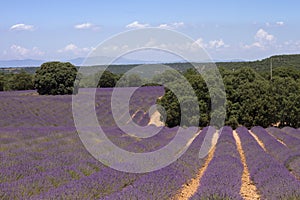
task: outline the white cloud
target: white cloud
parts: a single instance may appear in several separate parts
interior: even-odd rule
[[[255,42],[252,44],[248,45],[244,45],[243,48],[248,49],[250,49],[254,47],[259,48],[263,48],[262,44],[259,43],[259,42]]]
[[[270,22],[265,23],[266,26],[269,27],[273,27],[284,26],[285,23],[282,21],[276,21],[278,22],[274,22],[270,23]]]
[[[212,48],[218,49],[219,48],[224,47],[228,47],[228,45],[225,45],[224,41],[221,39],[217,40],[213,40],[209,42],[209,47]]]
[[[84,23],[82,24],[78,24],[73,27],[76,29],[88,29],[92,27],[94,25],[90,23]]]
[[[274,41],[275,37],[264,30],[263,29],[259,29],[256,34],[255,37],[256,40],[261,41]]]
[[[300,40],[296,41],[298,40],[294,41],[296,40],[289,40],[282,43],[283,44],[278,45],[278,49],[282,51],[284,50],[285,51],[296,52],[300,51]]]
[[[184,26],[184,23],[182,22],[173,22],[175,23],[167,24],[161,24],[157,27],[159,28],[172,29],[176,29]]]
[[[150,40],[145,44],[145,47],[153,47],[157,45],[156,42],[157,41],[153,38],[148,39]]]
[[[206,48],[207,45],[205,44],[202,38],[200,38],[196,40],[193,44],[193,46],[196,45],[200,46],[202,48]]]
[[[66,45],[64,48],[58,50],[57,52],[60,53],[72,53],[76,55],[83,55],[87,53],[93,49],[94,48],[90,48],[84,47],[85,48],[80,48],[75,45],[71,43],[71,44]]]
[[[5,56],[8,56],[9,58],[16,59],[33,58],[37,58],[44,55],[45,53],[38,48],[36,47],[32,47],[34,48],[30,49],[14,44],[8,49],[10,50],[6,50],[3,52]]]
[[[34,26],[32,25],[20,24],[16,24],[10,27],[10,30],[21,31],[21,30],[32,31],[34,30]]]
[[[284,22],[283,21],[279,21],[275,23],[279,26],[283,26],[284,24]]]
[[[24,56],[30,52],[30,50],[20,46],[16,45],[12,45],[10,48],[10,49],[12,52],[18,54],[16,55]]]
[[[80,30],[84,29],[88,29],[97,30],[99,29],[99,27],[91,23],[87,22],[87,23],[78,24],[73,27],[76,29],[80,29]]]
[[[161,24],[157,27],[160,28],[171,29],[172,27],[170,25],[166,24]]]
[[[182,22],[174,22],[172,23],[164,23],[157,26],[158,28],[171,29],[177,29],[184,26],[185,24]],[[143,24],[137,21],[135,21],[131,23],[127,25],[126,24],[126,28],[145,28],[151,26],[148,24]]]
[[[77,46],[73,44],[70,44],[66,46],[63,50],[64,51],[74,51],[79,48]]]
[[[179,28],[184,26],[184,23],[182,22],[176,22],[172,23],[172,26],[176,28]]]
[[[262,29],[259,29],[256,33],[254,37],[254,41],[255,40],[252,44],[248,45],[243,45],[241,46],[245,49],[257,48],[264,49],[266,48],[275,42],[276,39],[274,35],[270,34],[266,31]]]
[[[197,47],[195,46],[194,45],[197,45],[201,47],[201,48],[214,49],[226,48],[230,46],[224,43],[223,39],[212,40],[207,43],[206,44],[202,38],[200,38],[196,40],[193,45],[194,47]]]
[[[135,21],[131,23],[127,25],[126,24],[126,28],[144,28],[149,27],[149,24],[142,24],[137,21]]]

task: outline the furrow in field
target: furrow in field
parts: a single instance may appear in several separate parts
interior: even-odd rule
[[[203,175],[212,159],[215,151],[215,147],[213,147],[210,151],[206,160],[203,167],[201,168],[195,178],[192,178],[187,184],[183,185],[182,189],[181,190],[173,199],[176,200],[187,200],[195,194],[198,188],[199,186],[200,188],[200,181]]]
[[[191,179],[184,185],[183,185],[181,189],[178,193],[173,199],[174,200],[187,200],[193,196],[197,191],[200,186],[200,183],[201,179],[209,164],[213,158],[215,150],[215,144],[216,144],[218,139],[218,135],[217,132],[213,135],[212,140],[212,144],[207,157],[204,164],[200,169],[195,177]]]
[[[287,147],[287,145],[281,140],[277,138],[269,131],[266,132],[270,135],[276,140],[280,143]]]
[[[252,131],[248,131],[251,135],[256,141],[265,152],[267,152],[267,151],[264,144]]]
[[[244,167],[243,173],[242,176],[242,183],[240,192],[243,198],[246,200],[260,199],[257,189],[254,183],[251,181],[250,176],[249,170],[246,162],[246,158],[242,147],[240,139],[236,131],[233,131],[233,135],[236,141],[237,148],[241,158],[242,163]]]

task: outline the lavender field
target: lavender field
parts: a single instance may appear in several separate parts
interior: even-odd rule
[[[72,95],[56,96],[40,96],[34,91],[21,91],[19,92],[0,92],[0,195],[0,199],[105,199],[110,200],[121,199],[210,199],[278,199],[295,200],[300,199],[300,130],[288,127],[282,128],[270,128],[254,127],[250,130],[240,127],[235,130],[227,126],[217,130],[211,127],[199,128],[199,133],[183,156],[168,166],[156,171],[147,173],[128,173],[115,170],[96,160],[85,148],[78,136],[72,114]],[[168,144],[177,133],[178,127],[171,128],[163,127],[158,134],[149,138],[138,138],[127,135],[115,123],[110,106],[110,99],[113,89],[105,88],[97,89],[95,107],[99,123],[110,140],[118,146],[128,151],[141,153],[155,151]],[[164,96],[164,87],[142,87],[135,92],[130,101],[130,108],[129,112],[134,122],[146,128],[159,129],[155,125],[149,124],[150,118],[149,110],[159,97]],[[208,146],[212,149],[206,157],[199,159],[199,151],[206,138],[210,138]],[[214,141],[214,133],[220,133],[219,141]]]

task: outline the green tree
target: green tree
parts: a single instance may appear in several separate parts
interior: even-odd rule
[[[0,91],[3,91],[4,89],[4,82],[2,81],[0,81]]]
[[[97,87],[105,87],[103,88],[111,87],[115,87],[116,84],[119,78],[118,75],[112,73],[112,72],[105,70],[107,71],[102,72],[98,72],[95,76],[95,81],[97,82],[98,80]]]
[[[241,125],[250,128],[254,126],[259,126],[268,127],[278,123],[281,127],[285,126],[300,127],[300,71],[293,68],[278,68],[274,70],[272,81],[265,73],[259,73],[252,68],[244,67],[235,71],[222,68],[220,69],[225,87],[226,95],[226,119],[225,124],[235,128]],[[218,80],[212,75],[211,71],[204,71],[201,76],[196,70],[190,69],[183,73],[184,77],[186,78],[196,94],[199,105],[199,127],[207,126],[212,121],[214,125],[219,126],[219,124],[214,124],[214,119],[223,120],[219,117],[225,113],[224,107],[223,91],[217,88],[208,88],[207,85],[214,85]],[[182,120],[184,120],[184,125],[188,126],[194,123],[198,118],[192,114],[185,117],[182,112],[189,113],[195,113],[191,108],[195,105],[189,106],[189,100],[191,96],[187,91],[186,87],[182,85],[182,74],[174,73],[173,74],[169,73],[159,75],[155,77],[160,83],[164,83],[165,87],[165,95],[157,102],[166,110],[166,125],[172,127],[182,124]],[[217,105],[212,112],[211,105]],[[179,98],[174,94],[174,90],[180,96]],[[181,105],[188,105],[182,109]],[[205,75],[205,82],[202,76]]]
[[[192,125],[207,126],[209,122],[210,118],[209,113],[210,105],[210,99],[207,87],[204,81],[200,75],[191,71],[185,74],[185,78],[183,75],[179,76],[177,72],[173,71],[175,76],[173,78],[167,74],[162,75],[161,81],[160,83],[164,82],[167,87],[165,87],[165,95],[157,102],[166,110],[166,125],[170,127],[177,126],[177,125],[188,126]],[[187,82],[192,87],[194,94],[189,91],[186,86]],[[187,81],[183,80],[186,78]],[[199,110],[196,109],[198,106]],[[176,97],[175,93],[178,95]],[[198,105],[194,103],[198,103]]]
[[[0,72],[0,91],[4,91],[4,88],[5,78],[4,74]]]
[[[158,100],[158,104],[159,104],[163,107],[159,107],[160,109],[158,110],[160,113],[164,113],[161,109],[164,108],[166,116],[161,115],[161,118],[165,118],[166,119],[160,119],[165,121],[166,126],[171,127],[173,127],[179,125],[181,121],[180,117],[181,117],[180,103],[179,102],[177,97],[176,96],[170,89],[166,88],[165,90],[165,94],[162,98]]]
[[[283,76],[284,77],[275,76],[272,80],[271,85],[272,95],[275,100],[274,104],[276,108],[276,116],[276,120],[277,124],[279,121],[281,127],[284,126],[288,126],[299,127],[299,117],[300,113],[298,111],[300,110],[300,106],[298,101],[299,99],[300,89],[300,85],[299,80],[295,80],[292,76],[287,76],[289,77]],[[298,124],[298,126],[295,125]]]
[[[273,77],[290,78],[295,79],[293,80],[298,80],[300,77],[300,71],[293,67],[280,67],[273,70]]]
[[[34,89],[33,75],[32,75],[28,73],[23,70],[20,73],[12,75],[12,76],[8,81],[8,88],[11,90],[30,90]]]
[[[172,82],[181,80],[183,77],[183,75],[178,72],[180,71],[172,70],[167,70],[162,73],[157,75],[155,75],[152,79],[154,84],[155,83],[163,85],[167,85],[167,84]]]
[[[259,125],[265,127],[269,126],[276,122],[276,118],[274,114],[276,112],[276,108],[274,104],[275,100],[270,89],[270,85],[269,80],[265,79],[252,69],[248,68],[242,68],[234,72],[225,76],[223,80],[226,88],[227,104],[227,115],[226,124],[237,126],[237,123],[245,126],[249,128],[253,126]]]
[[[143,85],[143,79],[137,74],[131,74],[127,75],[123,75],[120,79],[117,85],[117,86],[122,87],[139,87]]]
[[[69,62],[65,63],[59,62],[48,62],[41,65],[41,66],[36,72],[34,83],[35,83],[35,87],[40,95],[58,95],[71,94],[76,91],[76,85],[75,83],[77,74],[77,68]],[[75,84],[75,88],[74,87]]]
[[[196,72],[196,70],[194,74],[192,71],[186,71],[188,72],[184,74],[191,85],[198,99],[200,116],[199,122],[199,126],[203,127],[208,125],[210,120],[210,116],[211,104],[211,100],[208,88],[204,80],[201,75]]]

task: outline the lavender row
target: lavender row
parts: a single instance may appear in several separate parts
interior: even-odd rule
[[[2,181],[9,181],[17,179],[21,177],[27,176],[33,173],[48,170],[53,165],[55,166],[71,164],[81,157],[87,156],[88,155],[86,151],[81,144],[81,147],[79,141],[71,143],[69,142],[75,139],[72,137],[65,138],[69,143],[59,140],[53,140],[49,142],[40,144],[34,145],[29,149],[24,148],[14,149],[3,157],[1,165],[2,165]],[[164,129],[163,134],[158,134],[153,137],[148,139],[148,138],[141,141],[137,141],[131,137],[123,137],[122,133],[118,134],[117,129],[113,127],[110,131],[110,137],[112,137],[113,141],[117,141],[117,145],[132,151],[141,149],[147,151],[151,151],[159,148],[165,145],[173,138],[169,137],[175,133],[176,133],[176,129]],[[71,163],[67,161],[70,159]],[[8,176],[11,179],[7,179]],[[67,160],[64,158],[68,158]]]
[[[250,174],[251,179],[254,183],[259,191],[262,199],[300,199],[300,182],[292,175],[289,172],[284,165],[278,162],[261,148],[254,138],[253,138],[245,127],[239,127],[237,131],[241,140],[242,145],[245,155]]]
[[[34,195],[52,188],[56,188],[60,185],[65,184],[73,180],[77,180],[85,176],[88,176],[106,167],[101,164],[97,161],[95,162],[85,149],[77,145],[66,145],[59,149],[49,149],[49,152],[44,152],[47,156],[40,160],[30,160],[27,153],[24,154],[23,162],[19,164],[4,168],[2,168],[0,175],[0,182],[5,182],[0,185],[0,190],[4,192],[0,195],[12,198],[17,196],[18,200],[21,195],[22,199]],[[14,162],[14,158],[8,158],[6,162]]]
[[[1,189],[0,196],[4,196],[10,199],[28,199],[32,197],[46,192],[52,189],[58,188],[60,186],[68,183],[72,181],[76,181],[82,178],[98,172],[101,168],[98,162],[94,162],[85,160],[82,160],[72,165],[64,165],[58,166],[54,169],[43,172],[38,173],[34,173],[30,176],[28,176],[16,181],[10,182],[1,183],[0,186]]]
[[[154,172],[148,173],[140,177],[133,183],[125,187],[120,191],[107,196],[103,199],[107,200],[138,199],[170,199],[174,197],[178,192],[184,184],[188,183],[191,178],[195,177],[199,169],[203,166],[205,159],[199,159],[199,150],[206,136],[212,137],[212,136],[215,131],[212,127],[209,129],[207,128],[203,129],[199,136],[195,139],[189,148],[177,161],[166,167]]]
[[[76,132],[63,132],[60,134],[54,134],[50,136],[45,136],[37,137],[36,139],[32,139],[22,140],[18,139],[18,141],[7,144],[3,144],[1,147],[1,151],[6,152],[9,156],[13,156],[18,155],[22,152],[26,151],[26,152],[30,151],[34,151],[41,152],[45,149],[50,148],[55,146],[56,147],[64,145],[72,144],[73,143],[77,143],[78,138],[76,136]]]
[[[266,129],[267,131],[279,140],[281,141],[294,151],[299,151],[300,149],[300,139],[297,138],[287,134],[281,130],[277,128],[273,127],[271,127]]]
[[[73,135],[68,136],[65,138],[60,138],[56,140],[51,140],[51,136],[49,142],[40,143],[34,144],[16,149],[10,149],[6,152],[2,152],[1,172],[0,171],[1,182],[6,181],[16,180],[22,177],[30,176],[32,174],[42,172],[58,166],[70,165],[84,158],[91,158],[91,157],[81,143],[75,132],[73,132]]]
[[[76,145],[65,145],[66,149],[61,149],[61,153],[53,149],[49,149],[49,152],[44,152],[48,155],[48,159],[34,161],[30,162],[23,162],[19,165],[7,168],[2,171],[4,176],[10,178],[3,181],[7,181],[2,187],[6,192],[5,194],[11,197],[18,196],[16,197],[22,196],[22,198],[28,197],[34,195],[38,195],[38,199],[41,197],[46,198],[47,195],[57,195],[56,197],[63,195],[62,192],[68,188],[75,185],[76,187],[76,191],[81,191],[79,195],[83,198],[85,198],[91,194],[93,198],[100,195],[105,195],[109,193],[109,188],[101,188],[98,184],[100,176],[102,178],[104,172],[101,170],[98,174],[94,175],[96,173],[87,172],[86,176],[91,177],[87,178],[81,176],[77,177],[80,179],[68,180],[69,174],[64,171],[65,175],[60,175],[64,177],[60,182],[60,178],[52,175],[51,181],[56,180],[52,187],[49,182],[47,173],[54,173],[53,171],[59,170],[59,166],[63,166],[68,169],[72,166],[74,169],[72,174],[74,174],[75,169],[78,169],[80,164],[84,158],[90,156],[85,151],[75,144]],[[153,139],[148,140],[146,144],[150,141],[154,142],[166,139],[167,143],[169,135],[175,135],[169,132],[176,132],[176,129],[165,129],[164,134],[159,134]],[[116,132],[116,128],[111,128],[110,132],[113,137],[118,140],[123,139],[124,134]],[[116,180],[122,177],[114,173],[108,177],[110,179],[105,182],[115,184]],[[73,190],[67,189],[66,196],[73,199],[76,195]],[[26,183],[25,179],[29,183],[34,182],[34,188],[38,188],[33,190],[27,187],[22,187]],[[131,145],[136,146],[128,136],[124,138],[129,138],[124,146]],[[129,184],[125,179],[124,185],[119,185],[116,189],[121,188]],[[151,150],[154,146],[145,145],[146,150]],[[16,189],[10,192],[7,188],[11,188],[12,183]],[[92,186],[86,187],[92,179],[93,181]],[[87,167],[81,167],[81,171],[86,171]],[[29,157],[26,153],[24,160]],[[107,167],[102,166],[101,169],[106,169]],[[53,154],[53,152],[57,152],[59,154]],[[132,180],[129,175],[130,183]],[[77,189],[82,187],[82,190]],[[69,151],[70,153],[64,154]],[[158,144],[154,144],[155,147]],[[164,142],[160,144],[165,144]],[[95,177],[95,180],[92,178]]]
[[[0,107],[1,107],[0,111],[2,115],[6,116],[6,120],[0,120],[0,127],[16,127],[25,126],[29,127],[52,126],[63,126],[72,125],[73,121],[71,113],[72,113],[71,106],[71,98],[66,96],[55,97],[25,96],[10,98],[12,97],[0,97],[1,99]]]
[[[115,192],[120,190],[135,181],[138,174],[133,174],[121,172],[109,168],[105,168],[100,171],[92,174],[92,175],[84,177],[78,180],[74,180],[60,186],[56,188],[52,188],[45,192],[34,196],[30,199],[98,199],[104,196]]]
[[[42,155],[42,156],[38,155],[41,159],[37,158],[33,159],[26,154],[25,153],[23,162],[15,164],[13,164],[7,167],[2,167],[0,173],[0,182],[9,182],[23,178],[30,175],[43,172],[59,166],[65,166],[70,165],[76,163],[81,160],[83,160],[87,158],[91,158],[87,152],[82,152],[84,151],[80,150],[73,149],[73,151],[66,152],[60,152],[60,153],[47,156]],[[8,162],[11,160],[7,159],[2,160]],[[13,159],[11,162],[15,163],[14,162]]]
[[[280,162],[285,164],[288,159],[294,156],[299,155],[300,155],[300,152],[294,152],[290,149],[278,141],[265,130],[264,128],[257,126],[258,127],[254,127],[250,130],[264,143],[264,145],[268,153],[270,154]]]
[[[16,143],[17,145],[21,145],[27,142],[31,142],[41,138],[46,138],[48,137],[53,138],[68,135],[69,132],[75,131],[75,127],[63,127],[65,126],[57,127],[50,127],[47,126],[43,127],[17,127],[19,128],[13,127],[8,127],[6,128],[0,127],[0,144],[7,144]]]
[[[229,127],[223,127],[220,133],[220,135],[213,158],[209,164],[206,171],[201,179],[200,186],[195,195],[190,199],[234,199],[236,200],[243,199],[240,194],[241,183],[241,179],[243,171],[243,165],[241,162],[234,137],[233,136],[232,129]]]
[[[141,126],[146,126],[149,122],[150,120],[149,113],[144,113],[144,112],[140,110],[140,111],[137,112],[133,118],[133,122],[135,122],[135,123],[140,125]]]
[[[138,139],[138,141],[136,137],[132,137],[123,132],[119,127],[112,127],[108,128],[103,129],[107,136],[113,143],[122,148],[128,151],[140,153],[147,152],[149,152],[157,150],[168,144],[173,138],[177,132],[178,131],[178,127],[177,127],[172,128],[164,127],[155,135],[153,137]],[[160,129],[153,125],[151,125],[144,128],[144,129],[151,132],[155,132]],[[133,128],[132,127],[125,129],[131,131],[129,130]]]
[[[82,152],[82,147],[72,144],[57,146],[50,145],[44,144],[43,149],[43,151],[26,151],[26,149],[19,149],[12,154],[12,153],[3,152],[3,158],[2,163],[0,163],[1,168],[10,167],[11,167],[24,163],[34,161],[36,160],[41,162],[41,161],[52,158],[54,159],[64,154],[67,155],[73,152]]]
[[[292,172],[295,176],[300,177],[300,172],[299,174],[300,169],[300,165],[298,165],[294,164],[300,159],[300,152],[298,151],[293,151],[289,148],[279,142],[273,137],[264,129],[261,127],[254,127],[251,129],[253,133],[257,135],[259,139],[263,142],[268,153],[270,154],[277,160],[285,166],[288,170]]]
[[[7,93],[0,93],[0,112],[2,116],[5,116],[5,119],[0,119],[0,127],[24,127],[63,126],[67,126],[74,127],[74,122],[72,112],[72,96],[64,95],[66,96],[43,96],[29,95],[25,96],[18,93],[9,95],[4,95]],[[147,112],[152,105],[155,104],[157,98],[163,95],[164,91],[163,87],[144,87],[136,89],[129,102],[129,106],[131,115],[137,111]],[[111,108],[111,101],[112,89],[107,89],[101,88],[97,90],[95,98],[95,106],[97,115],[102,126],[110,126],[115,125],[114,120],[112,117]],[[126,93],[130,89],[122,88],[122,92]]]
[[[81,144],[80,143],[79,139],[74,132],[69,134],[67,132],[65,137],[60,136],[59,138],[46,137],[41,140],[37,139],[36,141],[34,140],[21,144],[14,144],[4,145],[1,147],[4,157],[5,162],[0,163],[0,167],[9,166],[13,165],[9,163],[15,163],[28,161],[32,159],[36,159],[42,160],[40,159],[46,158],[53,155],[56,155],[61,152],[66,153],[69,151],[73,151],[73,148],[79,149],[84,147],[77,144]]]
[[[285,127],[281,129],[281,130],[290,135],[299,139],[300,139],[300,129],[296,129],[291,127]]]

